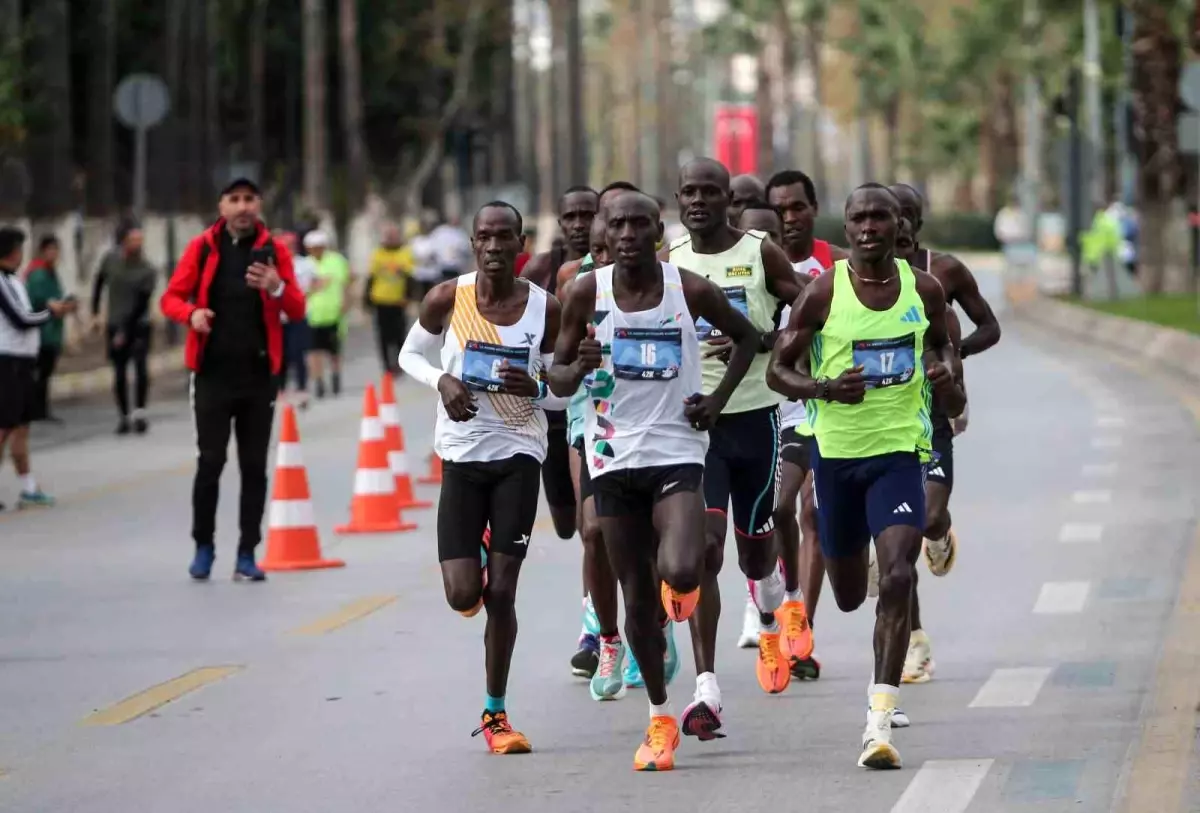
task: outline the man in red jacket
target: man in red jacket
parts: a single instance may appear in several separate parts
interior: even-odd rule
[[[292,257],[286,246],[274,239],[261,221],[261,195],[255,182],[238,177],[221,191],[218,222],[189,243],[160,302],[163,315],[189,327],[185,348],[186,362],[192,373],[192,399],[199,455],[193,490],[193,538],[197,548],[189,573],[196,581],[208,579],[215,557],[215,517],[219,495],[219,481],[225,463],[231,430],[236,434],[242,488],[240,504],[240,537],[234,580],[262,581],[266,577],[255,561],[267,491],[267,460],[277,389],[275,381],[282,362],[282,315],[297,323],[305,317],[305,298],[295,280]]]

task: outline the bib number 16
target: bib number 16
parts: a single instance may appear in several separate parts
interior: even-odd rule
[[[640,345],[641,361],[644,366],[654,366],[656,363],[656,346],[652,343],[643,343]]]

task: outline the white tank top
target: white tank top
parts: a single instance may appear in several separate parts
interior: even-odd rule
[[[590,476],[596,477],[612,471],[685,464],[703,464],[709,443],[708,433],[694,430],[684,415],[684,398],[701,391],[702,381],[698,342],[694,321],[685,299],[678,267],[662,262],[663,298],[654,309],[628,313],[618,309],[613,293],[614,265],[595,270],[596,290],[595,317],[597,339],[606,350],[602,367],[596,371],[586,404],[584,437]]]
[[[784,430],[798,426],[806,421],[806,407],[803,401],[789,401],[781,403],[781,426]],[[814,278],[820,275],[824,269],[823,263],[814,256],[802,261],[792,263],[793,269],[797,272]],[[782,329],[787,325],[791,310],[790,304],[782,308],[778,329]]]
[[[440,398],[438,402],[434,449],[440,458],[454,462],[498,461],[523,453],[543,462],[547,451],[547,421],[544,411],[529,398],[500,393],[498,369],[502,361],[525,367],[536,378],[541,366],[541,352],[545,323],[547,291],[530,282],[527,306],[520,320],[512,326],[496,325],[486,320],[479,312],[476,301],[476,272],[458,276],[454,308],[441,351],[442,370],[465,382],[477,398],[478,412],[469,422],[450,421]]]

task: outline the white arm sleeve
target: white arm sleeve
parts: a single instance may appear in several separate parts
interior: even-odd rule
[[[440,349],[443,341],[443,335],[429,333],[418,321],[411,328],[400,351],[398,360],[401,369],[418,381],[436,390],[443,371],[428,361],[426,354],[431,351]]]
[[[533,401],[544,410],[551,411],[558,411],[565,410],[569,404],[570,398],[557,396],[551,393],[545,380],[540,380],[539,387],[541,394]],[[541,353],[541,370],[547,373],[553,363],[554,353]]]

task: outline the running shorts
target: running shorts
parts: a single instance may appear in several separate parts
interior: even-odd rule
[[[912,526],[923,531],[925,523],[924,466],[916,452],[899,452],[854,459],[829,459],[821,457],[818,444],[813,444],[812,465],[818,531],[822,552],[826,557],[839,558],[857,555],[886,529],[898,525]]]
[[[614,517],[639,515],[648,517],[658,501],[674,494],[684,492],[700,492],[705,468],[699,464],[681,464],[618,470],[606,473],[591,480],[591,486],[595,499],[595,506],[598,517]]]
[[[782,460],[807,472],[810,466],[811,458],[811,448],[813,444],[813,435],[802,435],[796,432],[794,427],[789,427],[782,430],[780,455]]]
[[[340,334],[338,324],[329,326],[312,327],[310,337],[310,350],[328,353],[334,355],[339,355],[341,346]]]
[[[501,460],[456,463],[446,460],[443,465],[443,481],[439,500],[437,524],[439,561],[480,557],[481,540],[485,529],[490,528],[490,551],[522,559],[526,556],[538,509],[540,462],[528,455],[519,454]]]
[[[949,490],[953,490],[954,478],[954,466],[953,455],[954,435],[949,420],[943,415],[936,413],[933,417],[932,450],[935,458],[928,467],[926,477],[928,482],[933,482],[943,485]]]
[[[570,449],[567,437],[567,419],[564,411],[549,411],[545,413],[548,421],[548,440],[547,455],[542,467],[542,482],[547,503],[552,507],[574,509],[575,505],[575,497],[569,462]]]
[[[594,496],[594,491],[589,470],[584,455],[584,446],[582,438],[577,438],[572,444],[571,448],[578,454],[580,463],[580,470],[579,497],[580,503],[586,502],[590,498]]]
[[[7,355],[0,355],[0,430],[10,430],[30,424],[34,416],[35,398],[36,358]]]
[[[704,493],[707,511],[727,513],[731,504],[734,528],[739,535],[752,537],[764,536],[774,531],[773,513],[776,507],[780,482],[780,420],[777,406],[743,412],[721,415],[710,432],[710,443],[704,466]]]

